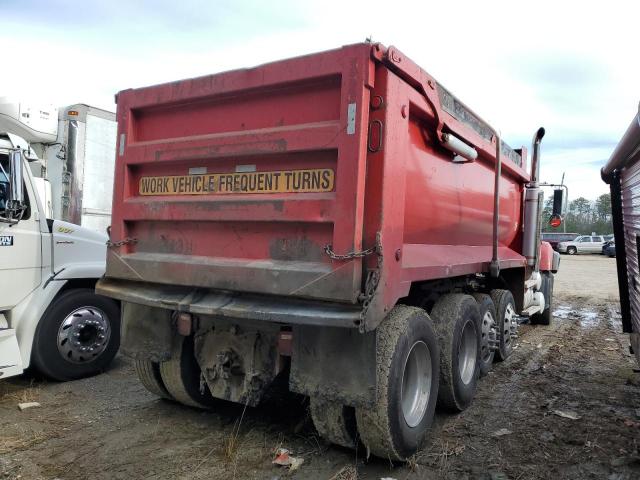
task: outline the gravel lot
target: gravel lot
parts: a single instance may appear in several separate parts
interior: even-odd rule
[[[210,413],[156,399],[139,385],[127,358],[118,357],[109,371],[97,377],[69,383],[50,383],[27,377],[0,382],[0,478],[118,479],[145,478],[215,479],[247,478],[376,479],[387,476],[396,479],[559,479],[640,479],[640,379],[628,350],[628,338],[620,333],[614,260],[595,255],[562,258],[561,271],[557,277],[553,326],[523,326],[515,353],[482,380],[474,405],[460,415],[438,414],[429,445],[407,465],[393,466],[379,459],[364,460],[364,453],[331,447],[318,438],[309,420],[305,398],[275,391],[263,406],[245,411],[233,404]],[[306,461],[293,475],[271,463],[274,450],[282,445]],[[42,407],[19,412],[17,404],[22,401],[39,401]]]

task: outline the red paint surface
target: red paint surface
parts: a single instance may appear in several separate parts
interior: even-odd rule
[[[550,243],[546,242],[541,242],[540,251],[540,271],[547,271],[551,270],[552,266],[553,254],[553,249]]]
[[[228,288],[352,303],[357,301],[367,269],[379,265],[376,255],[344,261],[331,259],[323,250],[329,243],[338,255],[371,247],[379,234],[383,254],[380,292],[371,308],[371,315],[380,315],[408,292],[410,282],[485,271],[491,258],[494,158],[495,146],[442,110],[435,91],[427,86],[432,77],[402,56],[403,75],[385,56],[385,47],[361,44],[247,69],[121,92],[118,96],[118,134],[127,136],[123,155],[117,157],[111,240],[132,236],[140,241],[109,251],[107,276],[154,282]],[[138,183],[141,176],[188,175],[190,168],[206,168],[207,173],[230,173],[247,164],[260,171],[330,168],[335,170],[335,189],[329,193],[310,193],[139,196]],[[500,201],[500,255],[503,268],[525,265],[520,250],[522,191],[528,173],[504,156]],[[479,150],[477,161],[454,165],[451,153],[440,146],[437,137],[439,131],[451,131]],[[347,134],[348,104],[356,105],[355,132]],[[374,151],[367,151],[369,125],[374,123],[371,142]],[[138,270],[122,267],[130,258]],[[370,96],[377,96],[374,107],[370,108]]]

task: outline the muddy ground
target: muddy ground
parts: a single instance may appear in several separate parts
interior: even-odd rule
[[[387,461],[372,459],[365,462],[364,453],[331,447],[318,438],[309,421],[304,398],[276,393],[264,406],[243,412],[242,407],[228,406],[213,412],[204,412],[157,399],[138,383],[129,360],[119,356],[109,371],[97,377],[69,383],[50,383],[27,377],[0,382],[0,478],[118,479],[147,478],[210,479],[252,478],[347,479],[413,478],[490,479],[627,479],[640,478],[640,374],[635,371],[626,336],[620,333],[614,260],[595,255],[564,258],[556,280],[555,321],[551,327],[523,326],[515,353],[482,380],[474,404],[461,415],[438,414],[429,445],[407,465],[393,466]],[[271,463],[273,452],[279,445],[304,458],[304,464],[293,474]],[[41,407],[20,412],[16,405],[22,401],[40,401]]]

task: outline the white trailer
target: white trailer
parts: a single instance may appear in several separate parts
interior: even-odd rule
[[[32,105],[0,98],[0,132],[5,131],[29,142],[29,149],[41,160],[30,163],[35,178],[42,178],[49,181],[50,191],[45,200],[45,208],[51,208],[52,217],[99,231],[104,232],[110,221],[117,124],[114,113],[83,104],[76,104],[58,109],[50,105]]]
[[[59,111],[53,107],[4,102],[0,101],[0,133],[0,155],[0,380],[18,374],[31,365],[49,377],[59,380],[69,380],[96,373],[105,368],[115,355],[119,346],[120,309],[116,301],[94,294],[95,281],[104,274],[107,237],[104,231],[109,222],[115,142],[113,115],[84,105],[75,105]],[[64,219],[75,220],[78,224],[70,223]]]

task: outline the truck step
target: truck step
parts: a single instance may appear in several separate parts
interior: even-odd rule
[[[521,316],[528,317],[532,316],[533,314],[540,313],[541,311],[540,307],[536,305],[532,305],[526,309],[521,312]]]

